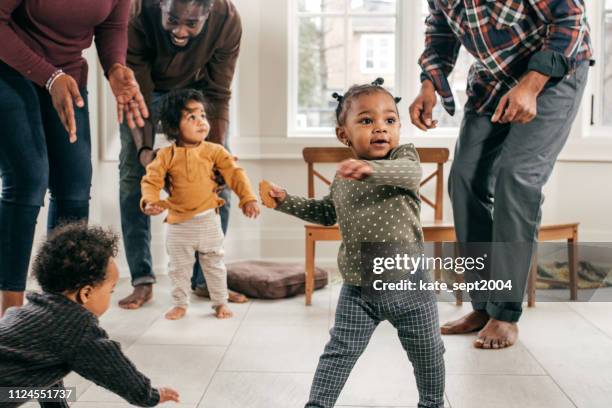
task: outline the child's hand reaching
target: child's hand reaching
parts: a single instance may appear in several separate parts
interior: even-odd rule
[[[171,388],[165,387],[160,387],[162,388],[158,388],[158,393],[159,391],[160,397],[159,404],[163,403],[168,401],[179,402],[179,393],[175,390]]]
[[[373,169],[370,164],[364,161],[360,160],[351,159],[347,159],[339,164],[338,173],[342,178],[352,180],[362,180],[372,175]]]
[[[262,202],[267,208],[276,208],[280,204],[286,199],[286,191],[280,187],[276,185],[265,180],[264,180],[259,183],[259,191]]]
[[[145,207],[144,208],[144,213],[147,215],[151,216],[155,216],[161,214],[164,210],[165,209],[157,205],[149,203],[146,203]]]
[[[242,210],[243,213],[246,217],[251,218],[256,218],[260,214],[260,210],[258,205],[256,201],[251,201],[243,205]]]

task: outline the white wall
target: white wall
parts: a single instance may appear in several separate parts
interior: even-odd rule
[[[232,135],[232,147],[255,187],[260,179],[265,178],[284,186],[291,192],[306,195],[306,168],[301,158],[301,150],[304,146],[339,145],[333,138],[315,139],[288,139],[286,134],[287,98],[287,0],[269,0],[251,1],[241,0],[239,6],[243,20],[244,32],[237,84],[237,105],[238,135]],[[598,143],[584,143],[574,139],[565,149],[550,181],[545,189],[544,222],[581,221],[581,241],[612,241],[612,187],[612,151],[597,149]],[[246,220],[234,206],[226,246],[227,260],[262,258],[302,260],[304,251],[303,222],[266,209],[257,221]],[[117,162],[96,159],[94,163],[95,169],[93,185],[91,221],[110,226],[120,232],[118,200],[118,177]],[[154,262],[158,273],[164,273],[166,260],[164,247],[162,218],[156,217],[153,223],[153,240]],[[95,70],[91,69],[90,99],[94,137],[98,140],[97,102]],[[418,136],[408,140],[420,146],[447,146],[452,148],[452,139],[447,138]],[[319,246],[318,258],[321,263],[334,263],[337,243],[326,243]],[[573,139],[587,120],[582,111],[576,125],[577,131],[572,135]],[[445,219],[452,220],[448,198],[446,198]],[[407,110],[411,96],[404,94],[403,110]],[[42,237],[44,210],[39,225],[38,235]],[[122,274],[127,276],[127,266],[121,258]],[[407,114],[403,112],[404,126],[408,126]],[[94,157],[101,157],[96,146]],[[432,218],[425,210],[423,218]]]

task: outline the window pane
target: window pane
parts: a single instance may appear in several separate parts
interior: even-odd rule
[[[396,0],[351,0],[351,11],[356,12],[366,12],[373,13],[371,12],[388,13],[396,13]]]
[[[344,65],[344,18],[326,17],[315,17],[311,18],[301,17],[299,23],[298,78],[298,109],[296,121],[296,128],[329,127],[336,125],[334,116],[335,104],[331,96],[334,91],[343,91],[345,74]]]
[[[382,77],[386,80],[384,86],[393,92],[395,85],[395,28],[396,18],[354,17],[349,19],[349,40],[347,45],[349,53],[349,62],[348,69],[350,85],[355,84],[371,83],[378,77]]]
[[[604,126],[612,126],[612,9],[612,1],[608,0],[605,6],[611,9],[606,10],[604,25],[604,50],[603,73],[603,104],[602,121]]]
[[[324,12],[344,12],[345,10],[346,0],[298,0],[299,12],[321,13]]]

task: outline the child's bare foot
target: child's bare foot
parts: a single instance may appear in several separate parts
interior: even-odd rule
[[[228,290],[228,301],[231,303],[245,303],[249,301],[248,297],[241,293],[230,290]],[[209,298],[210,296],[208,289],[205,287],[196,287],[193,291],[196,296],[205,298]]]
[[[174,307],[167,312],[166,311],[165,317],[166,319],[171,320],[178,320],[184,317],[186,313],[186,308],[177,306],[174,306]]]
[[[233,312],[226,306],[228,305],[219,305],[214,307],[215,311],[215,316],[220,319],[225,319],[230,318],[233,316]]]
[[[462,334],[469,333],[480,330],[486,325],[489,320],[489,317],[487,313],[483,311],[472,311],[472,312],[454,321],[448,322],[441,326],[441,334],[445,335],[454,334]]]
[[[228,301],[231,303],[237,303],[239,304],[248,302],[249,299],[244,294],[230,290],[228,292]]]
[[[510,347],[515,343],[518,337],[518,328],[517,324],[498,320],[491,318],[481,331],[478,334],[478,336],[474,343],[475,348],[490,349],[498,349]]]
[[[132,294],[129,295],[123,299],[121,299],[118,304],[121,308],[133,310],[139,308],[147,302],[151,300],[153,293],[152,284],[145,284],[134,287]]]

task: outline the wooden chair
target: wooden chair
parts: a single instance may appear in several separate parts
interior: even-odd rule
[[[567,241],[569,278],[569,282],[564,282],[551,279],[537,278],[537,271],[538,266],[537,259],[537,253],[534,253],[531,269],[529,273],[527,288],[528,302],[528,307],[535,307],[536,285],[537,281],[548,283],[562,284],[568,286],[570,291],[570,300],[577,300],[578,282],[578,252],[577,248],[579,223],[543,225],[539,229],[538,242],[563,240]]]
[[[434,256],[442,256],[442,242],[456,242],[455,230],[453,224],[443,222],[444,172],[444,164],[448,161],[449,151],[445,148],[417,148],[422,164],[436,164],[436,170],[421,181],[421,187],[435,179],[435,190],[433,200],[421,194],[422,202],[434,209],[434,221],[422,223],[425,242],[434,242]],[[577,300],[578,278],[578,259],[577,248],[579,223],[541,225],[537,239],[541,242],[547,241],[566,240],[568,244],[568,254],[570,283],[544,279],[538,279],[543,282],[567,284],[570,288],[570,300]],[[306,245],[305,260],[306,279],[305,290],[305,305],[311,305],[314,288],[314,273],[316,241],[339,241],[341,238],[338,226],[329,227],[309,224],[305,226]],[[354,156],[350,149],[341,147],[321,148],[314,147],[303,149],[303,157],[308,167],[308,197],[315,198],[315,176],[329,186],[332,182],[314,168],[314,164],[337,163]],[[534,257],[528,279],[527,291],[529,307],[533,307],[535,303],[535,294],[537,278],[537,253]],[[456,305],[462,305],[462,292],[456,292]],[[440,271],[436,270],[434,277],[437,281],[441,278]],[[462,280],[463,276],[457,274],[457,280]]]
[[[433,200],[421,194],[421,201],[434,209],[434,221],[423,223],[424,240],[434,242],[434,256],[442,256],[442,242],[455,242],[455,236],[454,225],[443,222],[444,172],[444,164],[448,161],[449,151],[445,148],[416,148],[423,164],[436,164],[436,170],[421,181],[421,186],[435,180],[435,190]],[[337,241],[341,240],[340,232],[338,226],[325,226],[309,224],[305,226],[306,245],[305,266],[306,273],[305,298],[306,305],[311,305],[314,288],[314,270],[316,241]],[[303,149],[303,157],[308,166],[308,198],[315,198],[315,176],[329,186],[332,182],[315,169],[314,165],[318,163],[337,163],[350,158],[354,158],[350,148],[339,147],[323,148],[313,147]],[[436,279],[440,278],[439,271],[436,271]],[[457,298],[459,305],[462,299]]]

